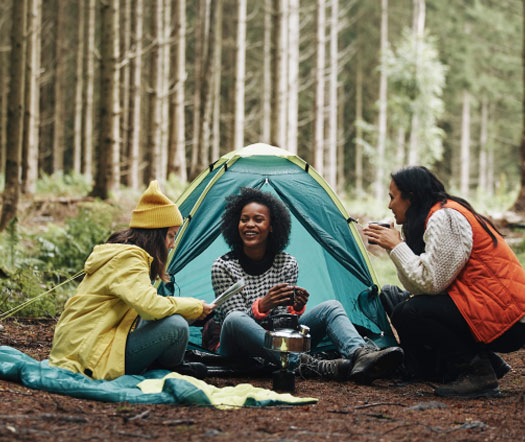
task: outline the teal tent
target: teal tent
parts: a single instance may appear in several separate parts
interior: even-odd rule
[[[299,266],[298,285],[308,289],[310,296],[307,308],[314,306],[326,300],[335,299],[341,302],[351,320],[358,328],[361,333],[368,336],[380,346],[395,345],[395,339],[378,297],[377,281],[366,251],[353,220],[329,185],[309,164],[290,152],[266,144],[258,143],[224,155],[200,174],[176,202],[185,220],[176,239],[175,247],[169,258],[168,272],[172,282],[158,286],[159,293],[166,295],[195,297],[210,302],[215,298],[211,284],[211,267],[214,260],[229,250],[220,233],[220,220],[224,209],[226,196],[237,193],[241,187],[252,187],[274,194],[285,203],[292,215],[292,231],[289,245],[286,251],[297,258]],[[198,347],[201,343],[200,329],[192,327],[190,343]]]

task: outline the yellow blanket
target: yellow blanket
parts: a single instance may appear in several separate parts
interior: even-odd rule
[[[159,393],[163,391],[165,380],[170,378],[181,379],[191,383],[205,394],[214,407],[221,409],[239,408],[255,402],[259,403],[263,402],[290,404],[303,404],[316,403],[318,399],[309,397],[303,398],[299,398],[287,393],[277,393],[267,389],[255,387],[248,383],[239,384],[233,387],[216,387],[196,378],[172,372],[161,379],[147,379],[141,382],[137,385],[143,393],[150,394]]]

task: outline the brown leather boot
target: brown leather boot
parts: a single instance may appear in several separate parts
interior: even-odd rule
[[[347,380],[352,364],[350,360],[342,358],[329,360],[318,359],[304,352],[300,357],[299,364],[297,368],[297,374],[305,378],[320,378],[341,381]]]
[[[434,393],[439,396],[446,397],[471,398],[486,397],[496,397],[500,396],[496,375],[489,359],[487,355],[483,354],[478,354],[471,361],[464,374],[459,377],[458,380],[451,383],[435,389]]]
[[[353,356],[353,366],[350,375],[350,379],[359,384],[370,384],[373,380],[387,376],[392,373],[395,369],[399,367],[403,360],[404,352],[400,347],[391,347],[380,349],[368,346],[364,346],[356,350]]]

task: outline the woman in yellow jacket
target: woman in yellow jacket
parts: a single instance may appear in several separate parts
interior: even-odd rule
[[[132,215],[129,229],[112,234],[105,244],[96,246],[85,264],[85,276],[78,288],[75,296],[68,300],[56,328],[49,360],[50,365],[60,367],[84,374],[95,379],[113,379],[125,374],[139,374],[152,367],[164,368],[201,377],[205,375],[205,366],[197,363],[182,365],[189,334],[189,322],[205,318],[216,307],[194,298],[165,297],[158,295],[151,283],[158,277],[168,282],[165,268],[169,249],[173,247],[176,234],[183,221],[177,206],[160,191],[157,181],[152,181],[142,196]]]

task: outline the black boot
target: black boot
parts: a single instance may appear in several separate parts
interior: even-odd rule
[[[329,360],[323,359],[318,359],[308,354],[304,353],[300,356],[299,366],[297,368],[297,374],[305,378],[321,378],[340,381],[347,380],[352,364],[350,360],[341,358]]]
[[[434,392],[437,396],[448,397],[468,398],[489,397],[496,397],[500,396],[496,375],[487,354],[479,354],[474,357],[468,366],[464,374],[456,381],[444,386],[436,388]]]
[[[506,363],[504,359],[496,353],[492,352],[488,352],[487,355],[490,362],[494,370],[497,379],[500,379],[508,373],[511,369],[510,365]]]
[[[369,384],[376,379],[385,377],[392,373],[403,361],[404,351],[399,347],[390,347],[382,349],[375,348],[367,345],[356,350],[353,355],[353,366],[350,375],[350,379],[360,384]]]
[[[207,375],[207,366],[200,362],[185,362],[181,364],[170,369],[172,371],[179,373],[179,374],[191,376],[200,379],[204,379]]]

